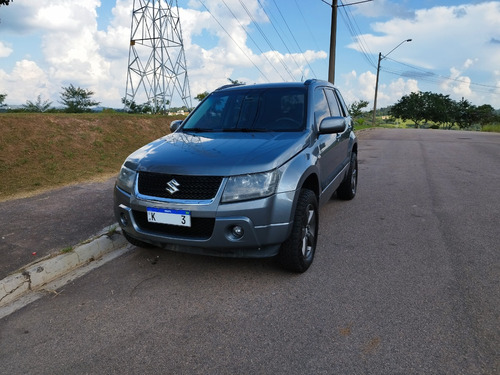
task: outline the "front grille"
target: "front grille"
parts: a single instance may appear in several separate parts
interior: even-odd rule
[[[138,185],[139,194],[164,198],[182,200],[209,200],[215,197],[222,181],[222,177],[212,176],[195,176],[175,175],[146,172],[139,172]],[[166,190],[168,183],[174,179],[178,184],[178,191],[172,194]]]
[[[154,223],[147,222],[147,213],[145,212],[133,210],[133,215],[136,223],[141,229],[164,235],[181,237],[195,239],[207,239],[211,237],[215,223],[215,218],[203,218],[191,217],[191,227],[186,227],[173,225]]]

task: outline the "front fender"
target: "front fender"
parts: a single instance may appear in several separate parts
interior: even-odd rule
[[[282,171],[282,175],[280,181],[277,192],[280,193],[288,193],[288,197],[292,197],[290,216],[289,221],[292,222],[294,217],[295,210],[300,190],[305,186],[314,192],[318,198],[319,202],[320,189],[319,184],[319,170],[317,166],[317,155],[311,152],[311,149],[305,149],[287,163],[281,167]]]
[[[279,193],[294,191],[298,190],[310,176],[314,174],[317,176],[318,172],[317,163],[318,157],[312,153],[310,149],[304,150],[286,163],[280,168],[282,173],[277,191]],[[315,191],[316,194],[319,194],[319,191]]]

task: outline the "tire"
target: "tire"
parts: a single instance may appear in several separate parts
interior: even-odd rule
[[[354,198],[356,194],[357,189],[358,169],[357,155],[356,152],[352,152],[351,157],[349,170],[344,181],[341,184],[337,190],[337,198],[344,200],[350,200]]]
[[[126,240],[131,244],[138,247],[145,248],[151,248],[155,247],[155,246],[149,243],[144,242],[134,238],[129,235],[123,230],[122,231],[122,232]]]
[[[315,254],[319,222],[317,198],[313,191],[306,189],[302,189],[299,196],[290,237],[282,244],[278,258],[280,265],[285,269],[293,272],[302,273],[306,271],[312,263]]]

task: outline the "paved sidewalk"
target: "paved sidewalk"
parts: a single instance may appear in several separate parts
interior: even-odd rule
[[[78,244],[88,239],[106,227],[116,222],[113,213],[113,188],[115,177],[103,182],[86,183],[57,189],[32,197],[0,202],[0,280],[22,267],[47,255]]]

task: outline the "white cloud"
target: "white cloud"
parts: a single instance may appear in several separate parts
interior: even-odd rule
[[[113,18],[106,30],[98,30],[97,17],[97,9],[102,3],[98,0],[88,0],[84,2],[76,2],[69,0],[42,0],[35,3],[25,0],[17,0],[14,6],[8,7],[13,15],[8,19],[16,21],[8,23],[8,27],[36,34],[40,37],[45,67],[43,71],[35,62],[20,61],[16,63],[11,72],[2,72],[2,81],[9,98],[9,102],[19,104],[32,99],[33,93],[48,97],[56,104],[63,86],[71,84],[95,91],[94,98],[104,105],[119,106],[125,90],[126,75],[132,5],[132,0],[118,0],[113,12]],[[0,41],[0,54],[8,50]],[[20,67],[25,70],[23,74],[19,74]]]
[[[25,60],[21,60],[16,63],[10,75],[1,70],[0,71],[0,81],[3,83],[2,92],[8,94],[6,102],[10,104],[23,104],[28,100],[35,100],[38,95],[45,98],[50,98],[52,93],[55,88],[50,82],[46,73],[33,61]]]
[[[343,75],[341,85],[344,98],[350,105],[356,101],[364,100],[369,102],[369,108],[373,108],[374,98],[375,93],[376,75],[369,71],[359,74],[353,70],[347,74]],[[417,80],[413,79],[406,79],[400,78],[387,84],[379,84],[377,96],[377,108],[387,107],[397,102],[403,96],[411,93],[420,91]]]
[[[384,22],[379,22],[372,25],[373,33],[361,35],[365,45],[369,45],[372,51],[382,51],[383,55],[391,52],[390,58],[433,72],[435,78],[420,71],[411,72],[411,68],[384,60],[384,64],[391,64],[393,70],[402,72],[406,70],[417,79],[422,80],[418,84],[424,86],[427,80],[430,87],[424,91],[437,91],[436,87],[437,75],[441,78],[448,76],[452,79],[441,84],[440,89],[455,99],[459,99],[463,96],[470,99],[487,100],[500,108],[500,100],[493,95],[489,97],[475,93],[473,83],[469,75],[465,75],[457,69],[457,62],[463,62],[462,70],[474,69],[475,77],[483,77],[484,82],[473,82],[481,84],[495,85],[494,72],[500,65],[500,49],[495,41],[499,39],[500,1],[446,7],[442,6],[416,10],[412,18],[394,18]],[[402,44],[397,50],[392,51],[399,43],[408,38],[414,39],[409,43]],[[387,1],[377,2],[382,8],[390,2]],[[381,75],[381,81],[386,82],[391,78]],[[360,51],[358,44],[354,43],[349,46]]]
[[[451,92],[456,96],[460,96],[470,98],[473,93],[470,87],[471,81],[469,77],[462,75],[461,71],[453,67],[450,70],[450,76],[451,80],[444,81],[441,85],[441,89],[445,92]]]
[[[210,91],[221,85],[228,83],[228,78],[235,79],[249,83],[290,80],[299,80],[304,76],[308,75],[308,65],[314,61],[328,58],[325,51],[307,51],[302,54],[285,54],[267,49],[261,53],[257,53],[250,48],[251,43],[245,30],[251,26],[253,20],[263,23],[269,22],[266,16],[261,10],[257,0],[245,1],[246,11],[237,0],[226,0],[225,2],[232,10],[232,14],[224,4],[216,0],[204,1],[210,12],[197,1],[191,1],[188,5],[191,9],[181,9],[181,15],[182,29],[187,57],[192,97],[204,91]],[[209,49],[205,49],[195,44],[193,40],[204,33],[216,38],[217,44]],[[223,30],[214,17],[221,23],[224,28]],[[234,15],[238,16],[238,21],[235,20]],[[247,69],[244,73],[241,69]]]
[[[391,82],[388,87],[387,94],[386,93],[388,101],[384,104],[387,106],[396,103],[402,96],[407,95],[411,93],[420,91],[417,80],[413,79],[404,80],[403,78],[399,78],[398,80]]]
[[[0,58],[6,57],[10,55],[13,51],[14,50],[2,42],[0,40]]]

